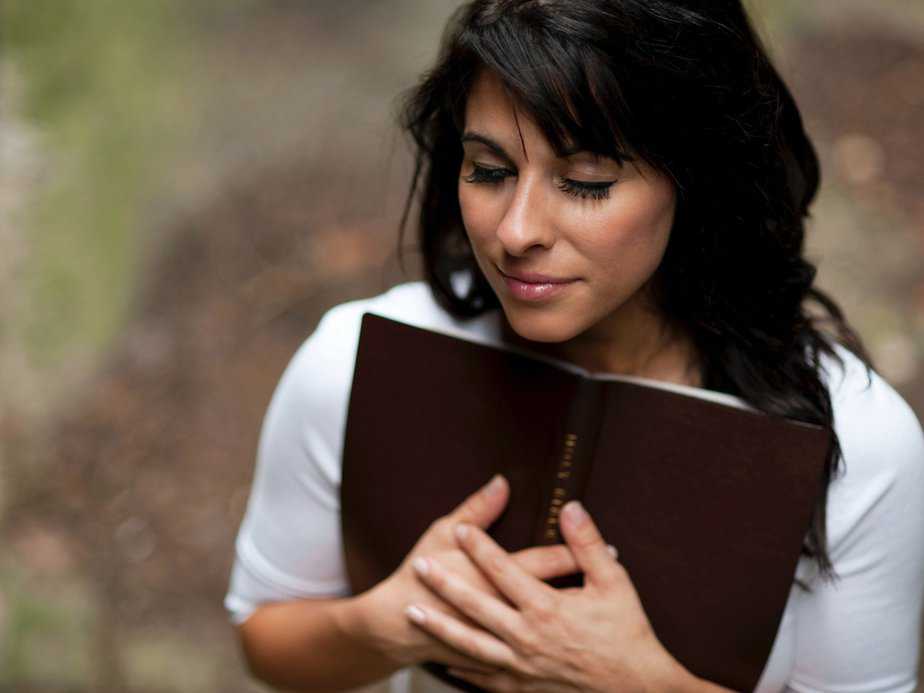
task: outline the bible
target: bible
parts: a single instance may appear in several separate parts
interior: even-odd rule
[[[341,521],[346,569],[353,594],[365,591],[393,573],[432,521],[447,514],[497,472],[507,476],[511,496],[501,516],[487,531],[507,552],[563,541],[558,528],[558,511],[569,499],[579,498],[607,541],[616,546],[660,642],[692,674],[738,691],[753,691],[769,657],[795,575],[798,559],[819,493],[832,436],[821,426],[762,413],[732,395],[631,376],[587,372],[570,364],[514,348],[484,344],[406,324],[368,312],[363,315],[345,429],[341,490]],[[437,662],[421,665],[458,690],[482,690],[451,675]],[[554,587],[581,586],[581,573],[547,581]]]

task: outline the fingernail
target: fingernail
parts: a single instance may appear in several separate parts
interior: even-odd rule
[[[469,530],[468,525],[460,523],[456,525],[455,530],[455,534],[458,540],[463,541],[467,537]]]
[[[407,606],[405,610],[405,614],[412,620],[417,623],[423,623],[426,619],[426,614],[420,608],[413,604]]]
[[[606,548],[613,558],[616,559],[618,555],[618,553],[616,547],[610,544],[608,544]]]
[[[587,516],[586,512],[580,502],[576,500],[572,500],[567,503],[562,511],[569,515],[570,520],[574,526],[579,526],[583,523]]]
[[[416,571],[421,575],[426,575],[429,571],[429,564],[426,558],[422,557],[418,557],[413,560],[412,564]]]
[[[485,489],[486,495],[491,496],[495,495],[501,490],[503,486],[503,482],[501,474],[496,474],[491,480]]]

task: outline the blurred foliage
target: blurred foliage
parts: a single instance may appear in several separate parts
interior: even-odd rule
[[[91,353],[107,342],[123,320],[138,272],[139,215],[159,177],[166,175],[171,153],[182,147],[197,122],[196,100],[189,98],[196,83],[190,78],[195,36],[190,27],[218,9],[219,2],[198,3],[194,13],[177,0],[13,0],[0,8],[5,61],[10,62],[23,83],[18,112],[39,128],[44,178],[29,206],[28,309],[16,321],[30,353],[43,366],[78,353]],[[222,13],[244,4],[244,0],[223,3]]]
[[[17,334],[34,367],[53,374],[62,361],[80,361],[99,353],[124,323],[141,274],[142,244],[150,227],[158,225],[158,194],[174,192],[171,167],[197,146],[207,119],[214,73],[202,68],[203,44],[226,28],[295,4],[289,0],[197,0],[194,4],[175,0],[14,0],[0,4],[1,59],[21,85],[15,106],[16,113],[38,131],[43,177],[30,193],[25,230],[28,238],[24,293],[28,297],[9,329]],[[346,22],[365,12],[361,2],[312,1],[312,12]],[[242,89],[259,87],[242,77]]]
[[[0,574],[0,587],[5,596],[6,624],[0,668],[3,672],[0,681],[10,683],[38,678],[76,685],[85,685],[92,680],[93,610],[88,598],[89,591],[85,581],[77,577],[45,585],[22,569],[5,561]]]

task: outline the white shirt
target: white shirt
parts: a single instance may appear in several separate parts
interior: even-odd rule
[[[924,597],[924,433],[915,414],[899,394],[874,371],[869,387],[863,363],[843,346],[835,345],[846,366],[824,357],[822,375],[832,395],[835,430],[840,440],[845,471],[829,485],[827,525],[829,552],[840,582],[812,581],[813,593],[804,593],[794,583],[773,648],[756,691],[766,693],[790,690],[809,693],[912,693],[916,686]],[[236,558],[225,603],[235,624],[242,622],[260,603],[300,598],[350,596],[345,570],[339,512],[339,492],[344,431],[362,313],[367,312],[481,343],[502,346],[500,309],[467,321],[455,318],[437,304],[425,282],[407,282],[374,297],[347,302],[329,309],[291,360],[276,389],[263,424],[252,491],[236,544]],[[418,667],[409,667],[364,690],[380,693],[434,693],[455,691]],[[735,399],[729,395],[651,380],[646,382],[705,397]],[[795,576],[807,581],[815,574],[813,559],[801,556]]]

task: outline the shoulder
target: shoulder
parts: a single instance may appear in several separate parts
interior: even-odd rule
[[[431,287],[424,281],[412,281],[396,285],[377,295],[345,302],[330,308],[322,317],[317,329],[337,330],[342,339],[358,339],[362,314],[369,312],[398,321],[433,330],[470,334],[474,337],[486,332],[489,314],[472,319],[462,319],[452,315],[434,297]]]
[[[876,452],[880,460],[891,453],[896,453],[895,462],[910,466],[908,471],[919,470],[924,464],[924,433],[918,417],[901,394],[874,369],[868,369],[861,359],[839,343],[833,347],[843,363],[829,357],[822,359],[822,376],[831,396],[835,429],[843,444],[848,445],[854,454]]]
[[[841,449],[842,457],[840,472],[832,479],[829,489],[829,542],[833,558],[837,552],[849,550],[853,540],[877,527],[901,541],[910,540],[910,536],[902,536],[903,529],[924,543],[924,432],[917,416],[903,397],[875,370],[866,368],[865,364],[844,346],[835,343],[834,348],[842,363],[829,356],[822,358],[822,375],[831,395],[835,429]]]
[[[819,582],[816,562],[805,556],[800,557],[796,577],[813,584],[810,592],[793,592],[790,644],[793,659],[786,690],[801,691],[910,691],[915,688],[921,640],[921,609],[924,604],[924,435],[918,418],[900,394],[875,370],[868,370],[863,362],[842,345],[833,346],[842,363],[830,356],[824,356],[822,377],[830,391],[834,413],[834,425],[842,453],[841,470],[828,485],[826,524],[828,550],[837,580]]]
[[[314,437],[323,437],[329,449],[335,453],[338,448],[345,421],[363,315],[368,312],[419,327],[454,335],[472,341],[493,342],[497,333],[498,315],[490,312],[472,319],[459,319],[452,315],[436,301],[427,282],[414,281],[399,284],[375,296],[348,301],[329,308],[294,354],[282,376],[270,407],[270,418],[288,419],[290,430],[309,431]]]
[[[423,281],[413,281],[396,285],[378,295],[344,302],[329,308],[322,316],[315,329],[300,346],[289,366],[290,375],[298,379],[299,374],[314,373],[333,385],[341,385],[344,378],[351,378],[360,335],[362,318],[365,313],[371,313],[419,327],[449,334],[474,341],[496,342],[498,316],[492,312],[470,319],[456,318],[437,302],[428,284]]]

